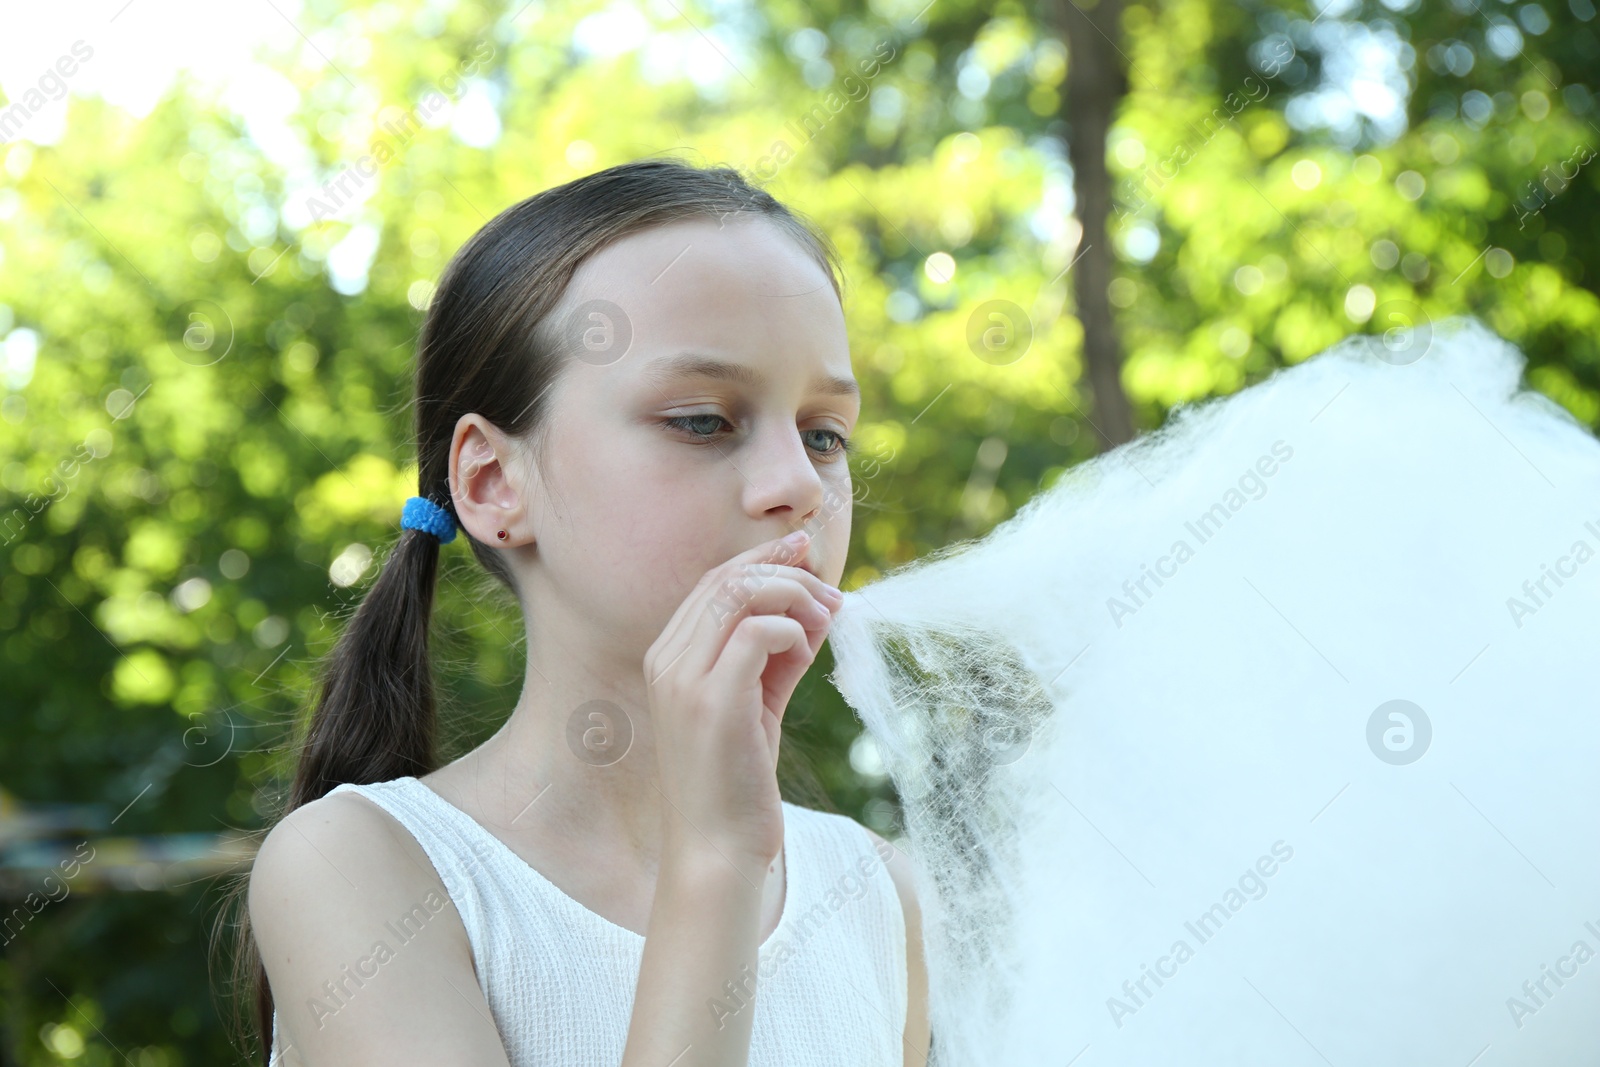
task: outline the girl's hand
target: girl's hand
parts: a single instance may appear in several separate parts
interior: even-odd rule
[[[707,571],[643,657],[659,769],[660,788],[669,805],[662,811],[668,837],[696,848],[708,843],[734,862],[763,874],[783,846],[783,820],[776,770],[782,717],[792,692],[819,650],[843,597],[800,565],[809,546],[809,537],[799,532],[800,543],[775,538]]]

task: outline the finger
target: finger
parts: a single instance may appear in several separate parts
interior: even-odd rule
[[[696,619],[703,613],[705,603],[728,577],[727,568],[740,564],[787,558],[799,559],[793,544],[784,538],[775,538],[756,546],[705,572],[679,605],[651,649],[652,654],[659,649],[664,658],[674,658],[681,652],[687,638],[687,620]]]
[[[708,589],[715,590],[742,571],[753,569],[763,575],[784,575],[806,584],[820,600],[826,602],[830,600],[842,601],[842,596],[836,596],[831,586],[803,566],[809,559],[812,543],[807,533],[798,545],[784,537],[766,542],[734,557],[706,573],[697,588],[702,594]]]
[[[780,721],[797,686],[815,661],[818,651],[828,635],[823,631],[808,630],[805,648],[796,647],[784,652],[769,656],[762,678],[764,706],[774,710],[777,720]]]
[[[796,566],[808,555],[810,546],[810,534],[804,531],[796,532],[763,542],[735,555],[716,568],[710,569],[702,579],[703,582],[714,582],[717,570],[721,568],[738,567],[745,564],[770,563]]]
[[[787,654],[805,657],[809,663],[809,643],[805,629],[795,620],[783,616],[760,615],[746,617],[734,629],[712,669],[712,674],[719,677],[720,685],[736,690],[749,678],[759,678],[766,669],[770,658]]]
[[[698,618],[689,621],[688,647],[679,664],[691,673],[709,671],[718,660],[733,632],[746,618],[764,616],[787,616],[807,631],[820,631],[825,634],[832,622],[832,611],[804,583],[788,577],[769,576],[747,571],[742,580],[723,587]]]
[[[689,647],[697,638],[698,624],[716,602],[722,601],[717,613],[724,617],[730,614],[728,608],[739,600],[744,590],[757,584],[756,577],[783,575],[806,586],[824,606],[838,606],[843,600],[824,581],[796,565],[803,561],[809,549],[808,536],[799,546],[780,537],[756,546],[707,571],[680,605],[646,656],[649,676],[654,679],[689,653]],[[708,669],[721,645],[702,651],[698,664],[700,669]],[[748,572],[751,567],[757,568],[755,577]]]
[[[770,658],[763,680],[767,690],[767,703],[781,711],[786,709],[794,690],[814,662],[831,629],[831,621],[828,629],[807,629],[807,648],[803,656],[797,649]]]

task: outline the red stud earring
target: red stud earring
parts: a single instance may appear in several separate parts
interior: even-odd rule
[[[503,529],[498,531],[497,536],[499,540],[503,541],[507,539],[507,531]]]

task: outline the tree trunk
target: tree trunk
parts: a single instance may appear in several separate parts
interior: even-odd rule
[[[1123,0],[1092,0],[1082,6],[1070,0],[1042,0],[1043,23],[1056,31],[1065,42],[1068,53],[1066,92],[1060,114],[1068,123],[1067,153],[1073,169],[1078,216],[1083,228],[1081,257],[1072,272],[1076,310],[1083,329],[1085,362],[1093,400],[1094,426],[1105,449],[1130,440],[1134,434],[1131,411],[1120,378],[1122,354],[1107,290],[1115,260],[1107,231],[1112,189],[1106,162],[1107,135],[1116,110],[1128,87],[1119,33]]]

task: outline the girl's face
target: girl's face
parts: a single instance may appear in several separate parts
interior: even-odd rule
[[[853,432],[861,408],[841,306],[825,272],[787,233],[756,216],[671,223],[632,235],[596,253],[578,269],[551,322],[562,321],[567,364],[550,395],[543,466],[529,466],[528,523],[536,548],[531,597],[555,596],[559,614],[592,620],[599,634],[625,638],[629,655],[651,644],[704,572],[747,549],[805,526],[812,540],[805,558],[791,562],[839,585],[851,529],[851,483],[843,443]]]

